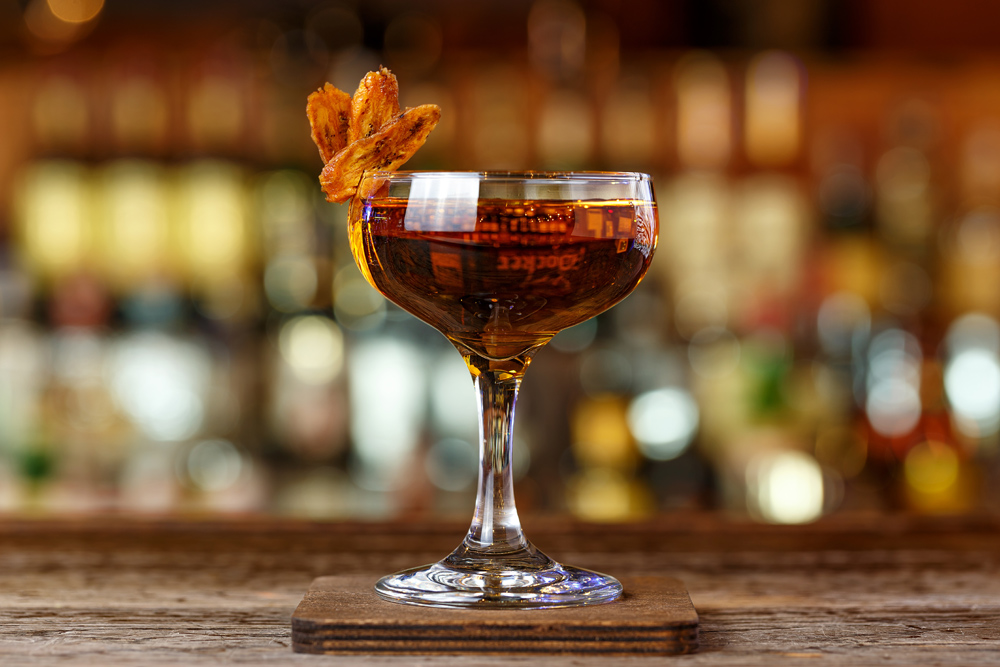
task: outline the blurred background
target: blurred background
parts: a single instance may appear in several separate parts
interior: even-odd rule
[[[324,203],[304,109],[307,94],[327,81],[352,92],[363,74],[383,63],[398,75],[404,105],[437,102],[444,117],[411,168],[624,169],[652,172],[660,209],[659,248],[648,279],[618,308],[561,334],[537,356],[523,386],[516,429],[517,498],[523,514],[560,513],[601,521],[640,519],[667,512],[715,510],[766,522],[802,523],[836,512],[990,513],[1000,510],[1000,147],[1000,4],[987,0],[486,0],[275,2],[256,0],[0,0],[0,511],[9,515],[120,513],[201,515],[258,513],[338,519],[471,515],[477,466],[476,419],[472,386],[460,357],[440,335],[388,303],[367,285],[351,261],[345,230],[346,207]]]

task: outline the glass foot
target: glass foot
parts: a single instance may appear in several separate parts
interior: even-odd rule
[[[614,601],[622,595],[622,585],[615,578],[588,570],[567,566],[551,561],[547,568],[535,570],[506,570],[458,569],[442,561],[431,565],[406,570],[381,578],[374,587],[379,596],[387,600],[401,603],[437,607],[538,609],[601,604]]]

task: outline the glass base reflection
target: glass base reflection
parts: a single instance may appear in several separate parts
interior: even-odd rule
[[[540,609],[601,604],[616,601],[622,595],[622,584],[613,577],[585,569],[562,565],[535,551],[534,555],[541,556],[545,561],[527,569],[520,561],[509,569],[502,567],[478,567],[474,561],[463,563],[455,555],[430,565],[406,570],[381,578],[374,588],[380,597],[393,602],[425,606],[457,608],[499,608]]]

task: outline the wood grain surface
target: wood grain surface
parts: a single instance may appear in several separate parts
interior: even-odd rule
[[[1000,665],[1000,519],[922,519],[906,517],[841,518],[803,527],[756,526],[705,514],[625,526],[574,525],[556,520],[527,522],[528,533],[539,547],[562,561],[622,576],[671,575],[685,582],[700,618],[700,650],[697,654],[669,657],[546,657],[545,665],[669,664],[684,665]],[[97,520],[0,521],[0,665],[198,665],[202,664],[389,665],[483,665],[536,664],[538,658],[499,656],[323,656],[296,654],[291,649],[290,616],[315,577],[334,574],[381,574],[438,559],[457,544],[466,527],[459,523],[331,524],[266,520],[218,521]]]
[[[298,652],[339,654],[380,653],[422,655],[435,654],[523,654],[676,655],[697,650],[698,618],[682,581],[664,576],[621,577],[625,593],[613,603],[547,610],[477,609],[448,609],[399,604],[382,600],[374,591],[377,575],[342,575],[316,578],[294,612],[291,621],[293,649]]]

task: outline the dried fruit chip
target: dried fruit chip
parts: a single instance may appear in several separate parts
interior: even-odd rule
[[[329,162],[335,154],[346,146],[348,141],[348,124],[351,111],[351,96],[327,83],[324,88],[311,94],[307,102],[307,114],[310,124],[313,141],[317,146],[324,163]]]
[[[320,181],[329,202],[343,202],[355,195],[363,172],[367,170],[395,170],[404,163],[422,146],[430,132],[440,119],[440,108],[436,105],[429,104],[408,109],[371,136],[351,143],[335,155],[322,171]]]
[[[347,137],[349,143],[369,137],[379,131],[399,114],[400,110],[398,98],[398,83],[396,77],[387,69],[383,67],[377,72],[369,72],[361,81],[351,101]]]
[[[383,67],[376,72],[369,72],[362,80],[353,98],[329,84],[308,97],[307,110],[314,140],[326,165],[319,179],[329,202],[343,202],[355,195],[362,175],[366,170],[395,170],[410,158],[422,145],[440,118],[440,109],[435,105],[424,105],[399,113],[398,82],[389,70]]]

